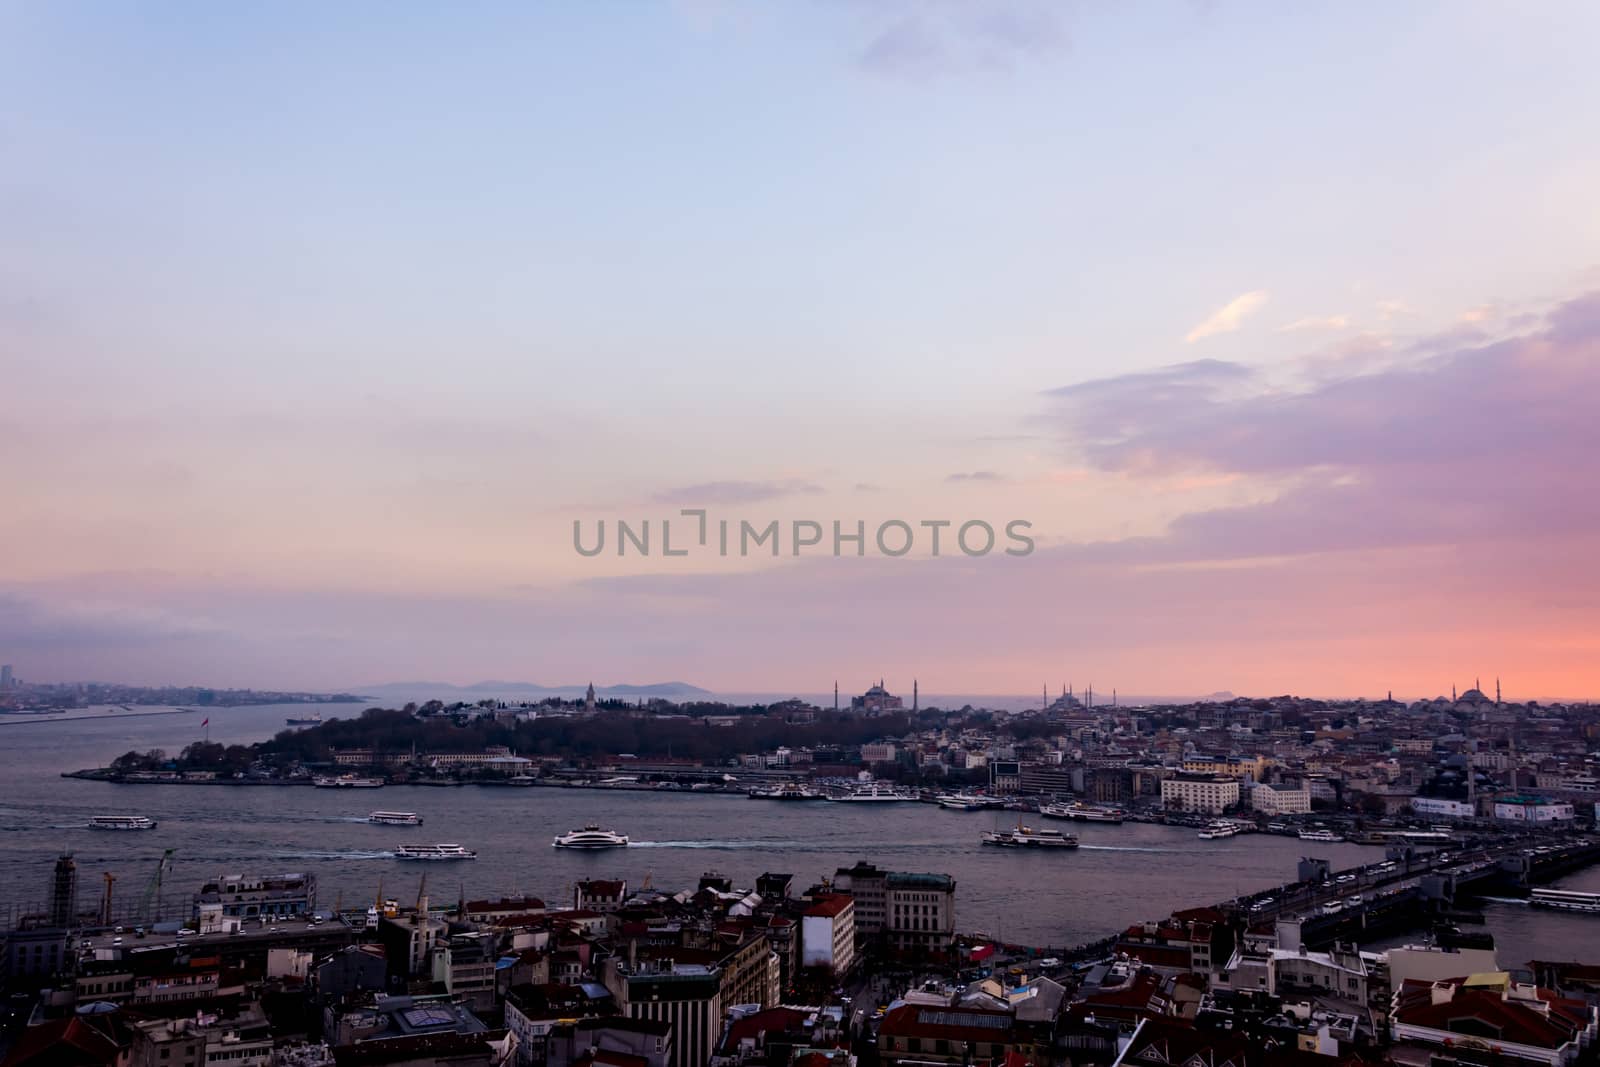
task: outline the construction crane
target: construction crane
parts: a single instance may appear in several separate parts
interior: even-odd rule
[[[138,908],[137,917],[142,920],[153,921],[159,918],[160,901],[159,896],[165,875],[170,871],[176,849],[168,848],[164,852],[151,878],[146,887]],[[156,907],[156,913],[152,915],[150,909],[153,901]]]
[[[103,873],[104,888],[99,919],[101,926],[110,926],[112,922],[112,911],[113,887],[118,875],[110,872]]]

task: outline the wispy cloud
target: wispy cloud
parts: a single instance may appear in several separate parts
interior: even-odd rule
[[[1009,71],[1023,61],[1049,59],[1065,51],[1069,40],[1057,5],[1036,0],[998,0],[980,5],[924,1],[915,4],[889,4],[894,14],[888,23],[877,28],[859,56],[860,66],[871,73],[899,77],[917,77],[990,71]]]
[[[958,472],[950,474],[944,479],[948,483],[1000,483],[1006,480],[1003,475],[993,471],[982,470],[967,472]]]
[[[1315,331],[1337,331],[1347,329],[1350,321],[1346,315],[1339,314],[1335,315],[1304,317],[1279,327],[1276,332],[1285,333]]]
[[[717,504],[724,505],[757,502],[792,495],[814,495],[824,493],[823,487],[808,482],[790,479],[765,481],[735,480],[714,481],[667,489],[655,494],[653,498],[657,503],[676,505]]]
[[[1215,311],[1191,330],[1185,337],[1185,343],[1193,343],[1215,335],[1237,331],[1248,316],[1264,305],[1268,298],[1268,292],[1264,290],[1253,290],[1240,295]]]

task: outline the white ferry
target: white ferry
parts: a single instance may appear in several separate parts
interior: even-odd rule
[[[748,793],[751,799],[766,799],[784,801],[818,801],[827,799],[825,794],[794,782],[789,782],[776,789],[763,790],[753,789]]]
[[[828,801],[840,803],[881,803],[915,801],[915,796],[897,790],[887,783],[872,782],[858,785],[847,793],[827,796]]]
[[[401,845],[396,852],[397,858],[403,860],[426,861],[442,861],[475,860],[478,853],[459,844],[447,843],[429,845]]]
[[[1117,824],[1123,823],[1124,815],[1122,810],[1103,808],[1076,802],[1068,805],[1056,804],[1045,805],[1040,808],[1040,814],[1051,818],[1066,819],[1078,821]]]
[[[940,807],[952,810],[967,811],[967,812],[980,810],[987,806],[986,800],[982,797],[966,794],[946,794],[938,797],[937,802]]]
[[[1529,903],[1535,906],[1595,914],[1600,914],[1600,893],[1543,888],[1535,888],[1531,890]]]
[[[313,777],[313,785],[318,788],[375,788],[382,787],[385,783],[380,779],[359,777],[352,774],[346,774],[335,777],[331,776]]]
[[[556,848],[597,849],[628,846],[630,837],[611,830],[603,829],[595,824],[588,824],[582,828],[556,837],[553,843]]]
[[[123,831],[155,830],[157,824],[153,819],[140,815],[112,815],[110,816],[93,816],[87,827],[94,830]]]
[[[1241,828],[1234,823],[1223,821],[1217,821],[1209,824],[1198,832],[1198,838],[1207,840],[1228,838],[1241,833]]]
[[[413,812],[385,811],[374,811],[369,814],[367,821],[374,824],[389,825],[417,826],[423,823],[422,817]]]
[[[1038,829],[1019,824],[1015,829],[991,831],[984,832],[980,837],[981,844],[1009,847],[1076,848],[1079,843],[1075,836],[1050,829]]]
[[[1297,837],[1302,840],[1323,843],[1338,843],[1344,840],[1343,836],[1326,829],[1318,829],[1314,830],[1302,830]]]

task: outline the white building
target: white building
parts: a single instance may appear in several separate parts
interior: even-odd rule
[[[1237,778],[1203,776],[1173,775],[1161,780],[1162,807],[1166,809],[1207,814],[1220,814],[1240,803],[1240,782]]]
[[[1273,815],[1305,814],[1311,812],[1311,793],[1304,785],[1294,786],[1261,784],[1252,789],[1250,794],[1253,809],[1264,814]]]
[[[894,763],[897,757],[897,746],[889,741],[864,744],[861,748],[861,759],[863,763],[871,764],[882,763]]]
[[[855,962],[855,915],[853,898],[845,894],[836,894],[818,900],[803,913],[801,931],[801,967],[806,968],[824,968],[836,975],[845,975]]]
[[[1443,798],[1416,796],[1411,799],[1411,808],[1414,813],[1428,817],[1455,818],[1463,819],[1475,817],[1474,806],[1468,802]]]
[[[1535,823],[1569,822],[1575,819],[1576,813],[1573,803],[1555,801],[1541,797],[1516,796],[1497,798],[1493,808],[1494,818],[1501,821]]]

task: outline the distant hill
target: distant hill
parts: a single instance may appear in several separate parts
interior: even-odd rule
[[[546,686],[529,682],[497,680],[487,680],[463,686],[442,682],[419,681],[390,683],[353,687],[351,691],[373,699],[399,702],[437,700],[446,701],[475,701],[488,698],[507,699],[541,699],[552,696],[565,697],[582,696],[588,685]],[[670,681],[650,684],[621,684],[595,688],[598,697],[654,697],[673,700],[713,698],[713,692],[682,682]]]

